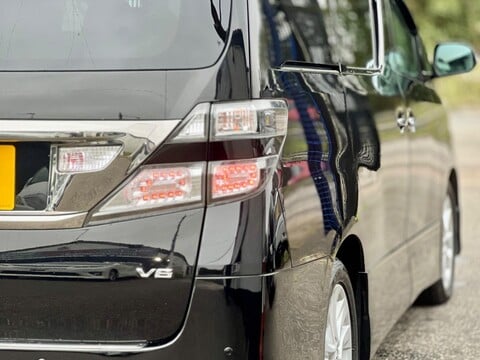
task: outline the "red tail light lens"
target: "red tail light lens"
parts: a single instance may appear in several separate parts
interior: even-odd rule
[[[102,207],[98,214],[134,211],[145,209],[167,207],[184,204],[201,203],[203,198],[203,181],[205,169],[204,163],[196,163],[194,164],[181,164],[169,166],[159,165],[144,167],[116,194]]]
[[[124,194],[129,201],[136,203],[140,206],[144,204],[153,203],[163,204],[163,203],[184,201],[192,198],[192,172],[189,168],[183,167],[170,167],[172,168],[150,169],[143,169],[141,173],[124,189]],[[197,193],[196,200],[200,199]]]
[[[254,159],[231,161],[219,161],[209,163],[209,198],[211,203],[225,198],[234,197],[254,193],[262,188],[267,178],[271,175],[275,168],[277,161],[277,156],[271,156]]]
[[[218,163],[214,163],[212,167],[211,180],[211,195],[212,199],[215,199],[238,194],[247,193],[256,189],[260,183],[260,169],[258,165],[255,161],[240,161],[242,162]]]

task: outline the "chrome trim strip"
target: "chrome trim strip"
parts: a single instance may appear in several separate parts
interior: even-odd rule
[[[269,277],[274,276],[282,272],[289,271],[292,269],[290,268],[280,270],[264,274],[254,275],[226,276],[199,276],[195,279],[200,280],[229,280],[239,279],[260,278],[265,278]]]
[[[281,66],[278,70],[285,72],[290,72],[311,73],[316,74],[347,75],[374,76],[381,75],[383,71],[383,65],[377,68],[367,68],[355,67],[339,65],[337,69],[333,69],[329,66],[322,69],[318,64],[305,63],[304,65],[290,65],[287,63]]]
[[[339,75],[341,74],[340,67],[336,68],[331,68],[331,66],[325,64],[325,68],[322,68],[321,65],[313,63],[305,63],[301,65],[300,64],[296,65],[291,65],[286,63],[281,65],[278,69],[279,71],[286,72],[310,73],[315,74],[324,74]]]
[[[0,212],[0,230],[12,230],[16,229],[27,230],[33,230],[64,229],[81,228],[87,215],[87,212],[75,213],[67,213],[29,212],[21,212],[8,212],[10,215]]]
[[[135,138],[149,139],[153,146],[158,146],[171,132],[181,120],[138,121],[124,120],[0,120],[0,142],[13,141],[34,141],[79,142],[120,140],[129,135]]]
[[[274,70],[285,72],[308,73],[329,75],[347,75],[370,76],[377,76],[383,73],[385,65],[385,46],[384,21],[382,0],[370,0],[371,28],[372,34],[373,52],[372,54],[374,63],[372,68],[364,67],[360,67],[346,66],[342,64],[322,64],[292,61],[287,61]]]
[[[111,355],[116,355],[128,353],[134,353],[145,352],[146,348],[146,343],[142,343],[129,345],[123,344],[80,344],[70,343],[54,344],[27,342],[23,343],[5,342],[0,342],[0,350],[29,351],[44,351],[67,352],[74,352],[93,353]]]
[[[51,144],[47,205],[45,211],[31,212],[26,213],[21,211],[0,211],[0,229],[58,229],[82,227],[88,211],[89,211],[120,184],[162,143],[166,140],[182,120],[0,120],[0,142],[47,142]],[[102,145],[121,145],[122,149],[112,162],[102,171],[74,174],[64,174],[59,172],[57,168],[58,146],[100,146]]]

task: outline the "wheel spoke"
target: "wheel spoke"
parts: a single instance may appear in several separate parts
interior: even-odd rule
[[[351,325],[350,310],[347,295],[342,285],[336,284],[332,292],[327,317],[327,326],[325,336],[325,360],[333,359],[334,360],[350,360],[352,357],[352,340]]]
[[[452,285],[453,276],[454,250],[454,240],[455,242],[454,233],[454,228],[453,207],[451,198],[448,195],[445,200],[443,205],[442,224],[442,265],[442,281],[443,287],[445,291],[449,291]]]

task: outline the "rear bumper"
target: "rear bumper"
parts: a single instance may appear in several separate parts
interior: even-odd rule
[[[149,269],[157,266],[155,249],[163,257],[170,254],[177,260],[173,280],[120,276],[114,281],[103,279],[65,279],[21,277],[0,279],[0,287],[3,295],[0,304],[0,314],[7,314],[11,325],[4,324],[2,338],[13,342],[0,342],[0,358],[26,360],[99,360],[108,355],[121,355],[136,360],[189,359],[275,359],[316,358],[323,348],[322,338],[329,288],[329,262],[326,257],[291,269],[288,241],[285,237],[284,224],[281,210],[273,211],[277,216],[268,215],[280,205],[271,191],[265,191],[247,200],[200,209],[78,229],[27,231],[0,231],[1,244],[0,259],[8,255],[36,256],[36,264],[41,263],[38,255],[53,256],[57,267],[59,259],[80,250],[81,270],[85,271],[85,256],[104,264],[122,261],[127,264],[141,262],[145,276]],[[80,346],[90,339],[93,349],[76,349],[70,340],[63,344],[57,340],[55,349],[42,340],[35,344],[34,339],[75,339]],[[107,338],[107,350],[94,346]],[[125,340],[143,339],[130,345],[125,349]],[[16,310],[17,318],[12,327],[11,319]],[[157,333],[167,334],[159,341]],[[120,288],[124,298],[118,299]],[[29,339],[28,347],[21,339]],[[154,339],[146,343],[144,339]]]
[[[168,343],[176,336],[183,325],[190,301],[203,218],[205,209],[199,209],[77,229],[49,230],[0,230],[0,349],[14,347],[7,342],[53,344],[57,349],[69,344],[105,344],[109,346],[121,343],[129,347],[144,346],[146,342]],[[165,269],[171,277],[162,279]]]
[[[267,359],[278,360],[316,358],[323,348],[323,327],[325,323],[324,315],[328,301],[328,278],[329,260],[321,259],[294,269],[285,270],[272,275],[222,279],[212,279],[202,278],[196,280],[191,304],[185,325],[178,337],[168,344],[158,347],[146,348],[143,353],[131,354],[124,354],[126,358],[134,360],[191,359],[209,359],[213,360],[238,359],[246,360]],[[105,359],[107,354],[96,354],[67,352],[35,351],[0,351],[0,358],[12,360],[98,360]]]
[[[123,354],[128,358],[141,360],[160,359],[225,359],[225,348],[231,347],[237,359],[257,358],[253,354],[258,354],[259,331],[261,307],[261,277],[256,277],[248,280],[251,290],[227,288],[226,284],[233,280],[197,280],[189,314],[185,326],[181,331],[176,339],[167,344],[143,349],[144,353],[132,354]],[[29,360],[43,358],[47,360],[57,359],[88,360],[105,359],[105,354],[96,354],[55,351],[0,351],[0,358],[9,359],[25,359]],[[250,350],[252,356],[246,356]]]

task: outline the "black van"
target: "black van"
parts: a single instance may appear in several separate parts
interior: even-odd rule
[[[414,22],[402,0],[2,0],[0,5],[0,358],[16,360],[98,360],[117,355],[136,360],[175,359],[369,359],[399,316],[417,299],[431,303],[444,303],[452,294],[455,255],[460,251],[458,189],[446,114],[431,83],[434,78],[468,71],[476,65],[474,55],[466,45],[453,43],[438,45],[431,65]]]

